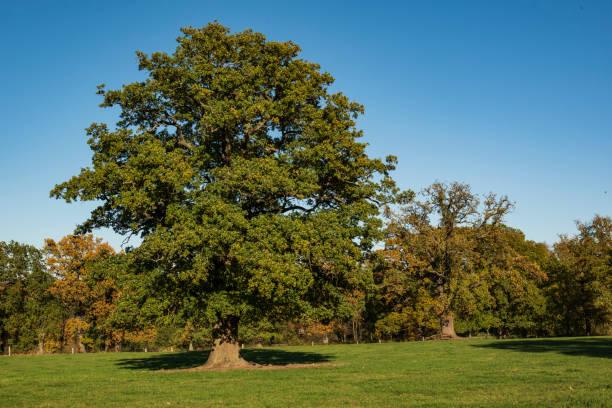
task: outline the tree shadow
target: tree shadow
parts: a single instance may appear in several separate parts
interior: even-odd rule
[[[584,356],[606,358],[612,358],[612,338],[572,338],[570,339],[549,339],[527,340],[513,340],[497,341],[493,343],[473,345],[471,347],[485,348],[491,348],[533,353],[542,353],[547,352],[556,353],[574,356]]]
[[[116,363],[120,368],[136,370],[148,370],[152,371],[186,369],[197,367],[204,364],[207,361],[210,351],[193,351],[191,352],[178,352],[158,354],[151,354],[145,357],[120,359]],[[265,365],[310,364],[328,362],[332,360],[332,356],[318,353],[308,352],[287,351],[275,349],[250,349],[246,350],[241,350],[241,356],[246,360],[250,362]]]
[[[250,349],[241,351],[241,356],[247,361],[263,365],[276,365],[299,364],[312,364],[329,362],[333,360],[333,356],[325,354],[310,352],[287,351],[276,349],[263,348],[259,349]]]

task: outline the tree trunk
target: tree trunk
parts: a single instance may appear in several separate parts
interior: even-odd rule
[[[189,345],[188,350],[190,351],[194,351],[193,342],[191,339],[189,342]]]
[[[591,320],[588,318],[585,319],[586,336],[591,336],[592,329]]]
[[[440,316],[440,339],[453,339],[458,338],[454,328],[454,323],[453,316],[452,312],[446,309],[449,305],[446,305],[443,312]],[[437,283],[437,288],[439,299],[443,300],[445,292],[445,281],[440,277]]]
[[[39,338],[38,349],[38,353],[39,355],[43,355],[44,353],[44,342],[43,337],[41,337]]]
[[[220,320],[215,324],[212,331],[213,341],[213,347],[207,361],[202,367],[207,369],[224,368],[242,368],[252,365],[240,357],[240,347],[238,341],[238,330],[239,318],[235,316],[230,316]]]
[[[79,353],[87,353],[85,345],[82,342],[82,335],[79,329],[79,332],[77,338],[77,349]]]
[[[446,311],[441,315],[440,322],[440,335],[442,339],[456,339],[460,337],[456,333],[454,327],[454,321],[452,312]]]

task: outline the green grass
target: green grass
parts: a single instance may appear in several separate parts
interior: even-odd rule
[[[269,364],[327,362],[335,364],[314,368],[213,372],[167,372],[159,370],[193,367],[203,363],[207,352],[157,353],[106,353],[79,355],[19,356],[0,357],[0,407],[325,407],[353,406],[358,407],[515,407],[612,407],[612,337],[532,340],[476,340],[270,348],[244,350],[244,356],[252,361]]]

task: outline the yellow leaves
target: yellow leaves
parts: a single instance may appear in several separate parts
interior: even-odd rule
[[[45,339],[43,347],[45,353],[55,353],[55,352],[60,350],[62,345],[60,341],[59,340],[51,339]]]
[[[88,297],[86,285],[82,281],[87,271],[87,264],[93,261],[100,260],[115,253],[112,247],[107,243],[102,242],[102,238],[94,238],[92,234],[86,234],[84,235],[69,235],[56,242],[52,239],[46,239],[44,249],[47,254],[47,258],[46,262],[51,272],[58,278],[55,283],[54,289],[55,293],[67,301],[71,301],[82,302]]]
[[[92,233],[83,235],[70,235],[66,236],[57,242],[50,238],[46,239],[44,249],[47,254],[47,265],[53,274],[61,278],[69,274],[75,274],[80,277],[85,273],[85,266],[88,261],[100,259],[115,253],[114,249],[107,243],[103,243],[101,238],[94,238]]]
[[[305,334],[312,336],[325,336],[330,334],[334,331],[335,327],[335,323],[334,322],[327,324],[328,325],[318,322],[314,322],[306,326],[305,330]]]
[[[88,285],[80,279],[79,275],[75,273],[69,273],[64,275],[63,279],[54,280],[53,286],[48,290],[53,294],[57,296],[66,304],[72,306],[85,303],[90,297],[90,289]]]
[[[82,318],[74,317],[76,318],[71,318],[67,319],[64,325],[64,338],[72,342],[76,342],[78,339],[78,335],[84,332],[90,327],[89,323],[85,322]]]
[[[154,341],[157,334],[157,331],[155,327],[142,330],[124,332],[124,340],[131,342],[138,343],[150,343]]]

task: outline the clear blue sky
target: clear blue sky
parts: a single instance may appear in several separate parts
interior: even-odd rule
[[[172,51],[180,26],[201,26],[215,19],[237,32],[249,27],[266,34],[270,40],[293,41],[302,46],[304,58],[317,62],[337,79],[335,87],[366,106],[366,114],[360,121],[373,156],[397,155],[400,161],[395,177],[401,187],[418,190],[436,180],[469,182],[475,191],[508,194],[517,206],[507,223],[524,231],[528,238],[553,244],[559,233],[571,233],[576,219],[587,220],[596,213],[612,216],[612,2],[570,1],[454,2],[361,2],[145,1],[3,1],[0,5],[0,112],[1,126],[0,163],[0,240],[15,240],[41,246],[44,237],[61,238],[86,218],[93,204],[68,204],[48,198],[49,190],[89,164],[90,156],[83,129],[93,121],[114,123],[114,112],[100,109],[94,86],[104,82],[111,89],[141,78],[133,51]],[[107,230],[97,233],[116,247],[122,240]]]

